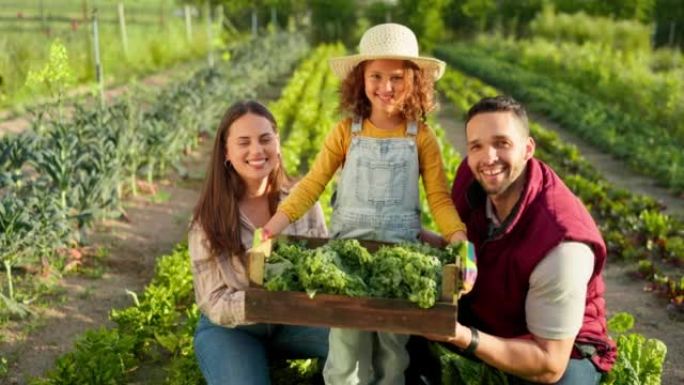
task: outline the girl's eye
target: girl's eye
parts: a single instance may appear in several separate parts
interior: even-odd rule
[[[260,142],[266,144],[266,143],[270,143],[272,140],[272,138],[270,137],[264,137],[262,138],[261,138]]]
[[[391,79],[394,83],[395,82],[403,80],[403,76],[392,76]]]
[[[245,141],[240,141],[242,142],[238,142],[238,145],[242,147],[250,145],[249,144],[249,142]]]

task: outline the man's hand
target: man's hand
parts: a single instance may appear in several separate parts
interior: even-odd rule
[[[433,334],[424,335],[425,338],[432,340],[451,344],[459,348],[463,349],[469,344],[471,336],[470,335],[470,329],[456,322],[454,329],[454,336],[433,335]]]
[[[501,338],[479,331],[479,344],[475,352],[478,358],[489,365],[505,372],[536,383],[555,383],[560,380],[568,365],[575,337],[570,337],[560,340],[546,339],[532,335],[526,335],[515,338]],[[469,327],[464,327],[457,322],[454,336],[424,335],[429,339],[452,344],[462,350],[467,348],[472,338],[472,333]]]

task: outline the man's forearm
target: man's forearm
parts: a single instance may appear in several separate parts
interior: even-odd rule
[[[503,371],[534,382],[547,383],[553,383],[558,381],[566,370],[573,344],[574,338],[562,340],[550,340],[533,337],[529,339],[519,338],[502,338],[479,332],[479,344],[474,354],[484,362]],[[466,349],[472,338],[469,328],[460,326],[461,332],[450,342],[462,349]]]

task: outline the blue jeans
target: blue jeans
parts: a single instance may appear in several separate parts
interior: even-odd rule
[[[598,385],[601,379],[602,374],[591,362],[588,358],[583,359],[570,359],[568,367],[560,380],[554,384],[558,385]],[[535,383],[524,380],[508,375],[509,385],[530,385]]]
[[[297,326],[265,324],[242,325],[232,328],[216,325],[202,314],[194,338],[194,347],[201,371],[208,385],[269,385],[269,359],[274,357],[287,358],[320,358],[323,365],[328,351],[328,329]]]

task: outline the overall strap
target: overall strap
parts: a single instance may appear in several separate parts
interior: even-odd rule
[[[355,136],[361,132],[362,128],[362,119],[359,117],[355,117],[352,122],[351,131],[353,136]]]
[[[416,121],[408,121],[407,126],[407,135],[411,137],[413,137],[417,136],[418,130],[418,126]]]

